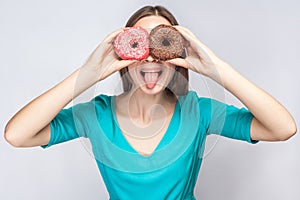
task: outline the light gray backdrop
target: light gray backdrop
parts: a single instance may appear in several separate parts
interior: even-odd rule
[[[114,30],[123,26],[130,15],[143,5],[163,4],[174,13],[181,25],[188,27],[209,47],[220,57],[225,60],[245,76],[266,90],[283,103],[293,114],[298,124],[300,124],[299,62],[300,8],[300,1],[292,0],[281,1],[263,0],[242,1],[238,0],[211,0],[193,1],[167,0],[163,1],[127,0],[98,1],[94,0],[77,1],[64,0],[39,1],[35,0],[0,0],[0,7],[1,109],[0,119],[2,131],[10,117],[19,109],[35,97],[53,86],[81,66],[103,37]],[[300,200],[300,153],[299,134],[290,140],[285,142],[269,143],[264,142],[254,145],[222,138],[204,160],[197,184],[196,195],[199,199],[210,200]],[[39,147],[28,149],[17,149],[9,146],[1,136],[0,141],[0,199],[7,200],[21,199],[28,200],[42,199],[46,200],[59,199],[88,200],[107,199],[108,195],[94,160],[79,140],[74,141],[43,150]],[[120,81],[117,73],[97,85],[98,92],[110,94],[115,91],[115,83]],[[200,76],[191,72],[191,87],[196,88],[203,80]],[[235,98],[226,93],[226,102],[241,106]]]

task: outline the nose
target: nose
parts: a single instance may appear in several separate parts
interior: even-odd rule
[[[154,59],[150,54],[146,59],[146,61],[151,62],[153,62],[157,60],[155,59]]]

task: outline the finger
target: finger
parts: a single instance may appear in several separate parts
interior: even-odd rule
[[[105,57],[112,53],[114,53],[114,49],[113,44],[114,40],[118,34],[128,28],[121,28],[117,30],[116,30],[108,35],[106,37],[98,46],[95,50],[95,55],[96,53],[98,57],[99,56]]]
[[[198,45],[206,50],[207,50],[211,51],[210,50],[197,36],[188,29],[182,26],[175,26],[175,27],[189,42],[198,44]]]
[[[128,28],[120,28],[116,30],[111,33],[105,37],[104,41],[108,43],[112,43],[116,36],[120,33],[126,29]]]
[[[171,60],[165,61],[168,62],[174,65],[186,68],[187,69],[189,69],[197,73],[202,73],[202,69],[201,71],[202,66],[201,62],[196,58],[192,57],[187,60],[188,59],[176,58]]]
[[[201,42],[192,32],[185,28],[181,26],[175,26],[175,27],[182,35],[186,40],[189,45],[188,44],[188,49],[193,51],[195,52],[199,52],[197,51],[202,50],[203,43],[201,43]]]
[[[118,61],[120,66],[123,68],[124,67],[126,67],[135,63],[139,61],[135,60],[121,60],[119,61]]]
[[[118,71],[135,63],[135,62],[139,62],[136,60],[117,60],[116,66],[115,70]]]
[[[109,62],[105,62],[105,63],[102,68],[101,71],[100,79],[102,80],[116,72],[119,71],[124,68],[136,62],[135,60],[120,60],[122,61],[116,60],[110,60]]]
[[[216,58],[216,57],[215,53],[202,42],[188,29],[184,27],[180,26],[176,26],[176,27],[188,41],[189,41],[190,45],[196,54],[198,54],[198,57],[202,60],[206,60],[206,62],[210,61],[211,63],[212,59]]]
[[[194,34],[188,29],[182,26],[175,26],[176,29],[185,36],[192,39],[196,39],[197,38],[195,34]]]
[[[182,67],[189,69],[190,63],[185,60],[186,59],[179,58],[175,58],[173,59],[165,61],[167,62],[174,65]]]

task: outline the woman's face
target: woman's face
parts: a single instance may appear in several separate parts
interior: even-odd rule
[[[171,80],[174,75],[175,71],[175,66],[166,62],[160,61],[154,59],[149,55],[145,60],[137,62],[129,66],[128,67],[129,73],[135,87],[141,89],[144,93],[151,94],[156,94],[164,90]],[[160,16],[149,16],[141,19],[133,26],[138,26],[142,27],[150,32],[153,28],[161,24],[172,25],[166,19]]]

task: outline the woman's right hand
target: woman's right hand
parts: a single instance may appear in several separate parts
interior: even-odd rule
[[[220,75],[218,71],[218,67],[226,65],[226,62],[222,60],[209,48],[193,33],[188,29],[184,27],[180,26],[174,26],[182,35],[185,39],[187,44],[187,54],[186,58],[177,58],[169,60],[166,62],[189,69],[195,72],[206,76],[216,81],[221,84],[221,79]]]
[[[94,75],[94,79],[95,83],[99,81],[103,80],[115,72],[120,70],[125,67],[137,61],[135,60],[120,60],[117,56],[114,51],[113,41],[114,39],[124,28],[120,29],[119,29],[108,35],[106,37],[97,47],[90,56],[86,62],[82,67],[82,69],[88,70],[90,72]]]
[[[47,145],[50,139],[50,122],[61,110],[77,96],[97,82],[104,79],[113,73],[137,61],[131,60],[118,60],[118,59],[114,52],[113,41],[115,37],[123,29],[120,29],[110,34],[98,45],[85,64],[69,76],[47,91],[37,97],[26,105],[20,110],[10,119],[5,128],[5,139],[14,146],[19,147],[25,147]]]

